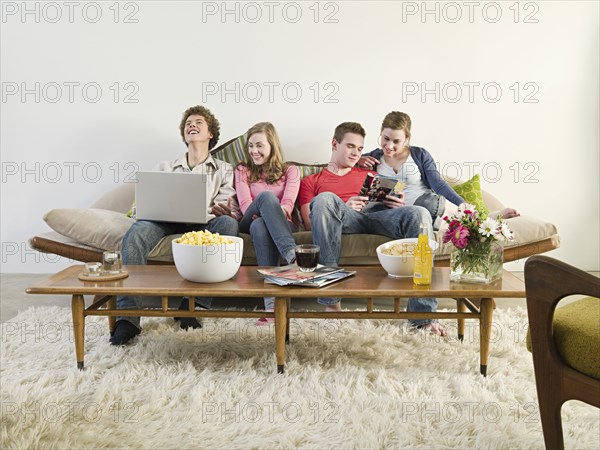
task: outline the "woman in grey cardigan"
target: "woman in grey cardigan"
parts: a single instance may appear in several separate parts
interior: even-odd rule
[[[408,145],[411,135],[411,119],[406,113],[394,111],[386,115],[381,126],[380,139],[380,148],[363,155],[358,164],[361,167],[376,170],[380,175],[396,178],[404,182],[403,194],[405,205],[413,205],[425,207],[432,214],[432,222],[436,230],[440,226],[442,217],[453,214],[459,204],[464,203],[464,199],[453,190],[442,178],[430,153],[423,148]],[[519,216],[518,212],[511,208],[507,208],[502,211],[490,214],[497,217],[500,213],[504,218]]]

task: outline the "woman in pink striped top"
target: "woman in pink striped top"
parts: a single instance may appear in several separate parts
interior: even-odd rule
[[[284,164],[280,141],[274,126],[268,122],[261,122],[248,129],[246,146],[247,160],[239,164],[235,171],[235,186],[239,204],[243,216],[239,225],[240,233],[250,233],[254,246],[258,264],[262,266],[279,266],[280,256],[289,264],[295,261],[295,242],[291,232],[295,231],[291,219],[300,184],[300,172],[298,166]],[[274,297],[265,297],[265,310],[274,311]],[[273,320],[262,318],[257,321],[257,325],[266,325]]]

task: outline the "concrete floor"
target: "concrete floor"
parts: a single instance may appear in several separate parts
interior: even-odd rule
[[[0,274],[1,289],[0,294],[0,322],[5,322],[15,317],[20,310],[24,310],[32,306],[55,306],[70,307],[70,296],[58,295],[31,295],[25,293],[25,289],[48,277],[50,274]],[[262,299],[244,298],[246,299],[215,299],[212,305],[226,307],[237,307],[246,309],[263,308]],[[323,310],[322,306],[310,299],[297,299],[292,302],[294,309],[306,309]],[[526,299],[497,299],[497,308],[513,308],[518,306],[526,307]],[[366,308],[366,301],[362,299],[347,299],[342,301],[342,307],[346,309],[355,309]],[[393,302],[387,299],[377,299],[374,303],[374,308],[388,309],[393,307]],[[456,302],[451,299],[439,299],[439,308],[456,308]],[[514,275],[523,281],[523,272],[514,272]],[[86,306],[90,304],[92,297],[88,296],[86,300]],[[406,301],[404,300],[402,306],[406,307]]]

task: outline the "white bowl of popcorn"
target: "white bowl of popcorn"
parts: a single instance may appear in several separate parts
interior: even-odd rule
[[[221,236],[217,233],[213,234],[207,231],[200,231],[187,233],[172,241],[172,248],[174,263],[179,274],[185,279],[189,281],[203,283],[215,283],[225,281],[233,277],[237,272],[241,264],[243,249],[243,239],[233,236]]]
[[[412,277],[414,269],[414,253],[416,249],[418,238],[406,238],[388,242],[380,245],[375,249],[380,263],[387,272],[390,277]],[[429,244],[433,252],[437,250],[438,246],[437,242],[430,239]]]

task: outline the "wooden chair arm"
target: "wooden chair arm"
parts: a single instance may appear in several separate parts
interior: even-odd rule
[[[560,300],[569,295],[578,294],[596,297],[600,297],[600,279],[579,269],[549,257],[537,255],[527,259],[525,266],[525,281],[527,297],[527,305],[533,357],[539,396],[541,391],[553,390],[557,398],[567,399],[565,392],[569,391],[569,398],[577,399],[597,406],[600,401],[600,395],[589,397],[589,392],[594,392],[596,381],[568,367],[563,370],[559,384],[553,384],[546,379],[546,374],[554,373],[557,367],[566,365],[557,350],[554,340],[553,318],[556,307]]]

